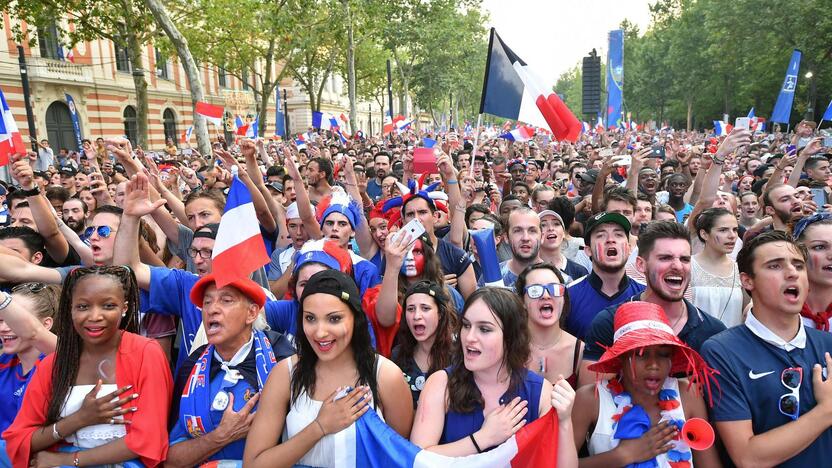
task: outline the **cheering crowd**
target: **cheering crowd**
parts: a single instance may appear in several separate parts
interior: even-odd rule
[[[213,142],[212,155],[178,149],[171,140],[159,154],[134,148],[124,138],[84,141],[82,151],[54,153],[45,139],[34,153],[14,155],[8,167],[14,183],[0,185],[0,389],[1,466],[289,466],[342,467],[343,444],[355,444],[357,419],[377,416],[396,434],[442,461],[489,453],[534,421],[554,414],[551,449],[558,467],[822,466],[832,447],[832,357],[832,199],[829,142],[812,122],[803,121],[790,133],[733,130],[728,136],[667,128],[584,132],[576,143],[555,142],[543,131],[526,142],[510,141],[478,128],[474,134],[411,131],[341,143],[337,135],[314,131],[304,145],[263,139]],[[219,287],[213,259],[229,190],[241,182],[246,188],[270,262],[249,276]],[[696,417],[710,422],[717,437],[713,446],[699,447],[683,427]],[[384,466],[405,466],[383,454]]]

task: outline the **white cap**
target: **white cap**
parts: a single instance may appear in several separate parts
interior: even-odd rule
[[[300,218],[299,210],[297,202],[293,202],[287,207],[286,212],[286,220],[291,219]],[[310,209],[314,213],[315,209],[311,204]]]
[[[555,211],[546,209],[538,213],[538,216],[541,221],[546,216],[555,216],[560,222],[562,226],[564,223],[562,217],[556,212]]]

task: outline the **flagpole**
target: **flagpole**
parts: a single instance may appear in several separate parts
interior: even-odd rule
[[[475,136],[473,144],[473,152],[472,156],[470,160],[469,169],[469,176],[473,177],[473,167],[477,152],[477,147],[479,138],[481,121],[482,114],[481,112],[478,116],[476,129]]]

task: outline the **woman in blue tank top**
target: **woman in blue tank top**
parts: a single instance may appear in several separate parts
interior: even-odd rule
[[[559,427],[558,436],[559,442],[558,467],[577,466],[570,416],[575,393],[562,377],[556,386],[525,368],[529,353],[529,334],[525,309],[518,296],[510,291],[500,288],[482,288],[468,298],[463,311],[458,343],[454,345],[455,365],[434,373],[429,377],[421,394],[410,440],[423,448],[443,455],[456,456],[472,455],[500,445],[526,424],[545,414],[554,406],[558,415]]]

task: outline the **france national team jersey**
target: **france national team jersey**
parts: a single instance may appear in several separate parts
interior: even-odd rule
[[[180,339],[180,349],[176,365],[177,370],[190,351],[192,344],[202,322],[202,312],[190,300],[190,292],[194,285],[199,279],[198,275],[182,270],[159,267],[150,267],[150,290],[142,292],[142,313],[151,312],[164,315],[176,315],[182,322],[183,332]]]
[[[603,281],[592,270],[588,275],[568,285],[568,290],[570,301],[570,310],[567,316],[565,330],[585,342],[593,320],[601,311],[608,307],[620,304],[626,301],[631,297],[644,291],[645,287],[639,283],[625,275],[618,286],[618,291],[611,297],[602,292]]]
[[[26,375],[23,374],[19,359],[16,355],[0,354],[0,393],[3,397],[0,400],[0,433],[4,432],[11,424],[16,416],[22,404],[23,397],[27,386],[35,370],[33,367]]]
[[[779,406],[780,397],[791,392],[781,381],[781,375],[784,369],[794,367],[803,368],[803,377],[799,390],[799,415],[804,415],[816,406],[812,385],[812,369],[815,364],[825,365],[824,353],[832,349],[832,334],[805,327],[789,344],[774,345],[757,334],[768,330],[750,313],[746,324],[737,326],[716,335],[704,343],[702,354],[708,364],[718,371],[716,378],[719,384],[718,391],[714,387],[712,415],[715,422],[751,420],[754,435],[760,434],[789,423],[793,419],[781,413]],[[778,466],[785,467],[812,467],[827,466],[832,448],[832,429],[827,428],[815,441],[799,454]]]

